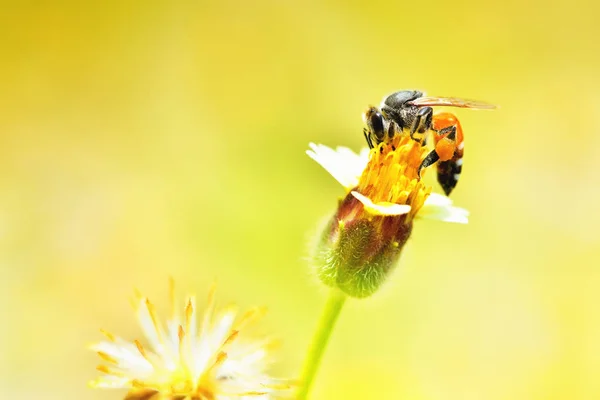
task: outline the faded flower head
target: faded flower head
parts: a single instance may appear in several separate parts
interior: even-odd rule
[[[128,388],[127,400],[218,400],[251,398],[256,399],[273,399],[275,394],[285,392],[289,387],[285,381],[272,378],[266,372],[269,363],[269,351],[273,343],[268,339],[253,339],[245,336],[245,328],[263,313],[261,309],[255,309],[247,312],[236,321],[237,308],[230,306],[219,311],[215,311],[214,286],[209,294],[207,307],[199,324],[194,296],[187,298],[182,314],[178,313],[172,289],[171,299],[173,314],[164,327],[160,321],[153,305],[147,298],[140,295],[135,299],[136,314],[148,343],[147,347],[137,340],[130,343],[103,330],[107,340],[90,346],[99,355],[103,362],[98,368],[104,375],[91,382],[91,386],[97,388]]]
[[[382,143],[370,150],[364,150],[359,156],[347,148],[339,147],[335,150],[322,145],[311,144],[307,154],[321,165],[346,188],[347,194],[341,201],[335,214],[321,235],[313,260],[319,277],[327,286],[338,287],[347,294],[354,297],[366,297],[374,293],[385,280],[397,262],[403,247],[410,236],[415,218],[431,218],[449,222],[468,223],[468,214],[466,210],[452,206],[450,199],[441,195],[431,193],[431,188],[425,185],[418,173],[418,169],[428,150],[407,135],[398,135],[388,143]]]

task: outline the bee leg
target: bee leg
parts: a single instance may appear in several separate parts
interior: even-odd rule
[[[439,160],[439,156],[436,151],[434,148],[424,159],[419,167],[418,171],[419,179],[421,176],[421,170],[430,166]]]
[[[452,125],[438,130],[434,130],[436,136],[435,138],[436,146],[425,158],[422,162],[418,170],[419,177],[422,169],[430,166],[438,161],[438,180],[447,195],[455,186],[457,182],[448,182],[449,180],[448,174],[450,174],[451,166],[446,164],[451,163],[456,149],[456,126]],[[451,177],[455,177],[453,173]]]
[[[370,137],[370,134],[368,133],[366,128],[362,130],[367,143],[370,149],[374,148],[373,142],[372,141]]]
[[[439,136],[443,136],[451,140],[456,141],[456,125],[452,125],[435,131],[438,135]]]
[[[417,112],[414,119],[410,129],[410,133],[411,139],[421,143],[424,139],[424,134],[430,129],[432,125],[433,113],[433,109],[430,107],[421,107]]]

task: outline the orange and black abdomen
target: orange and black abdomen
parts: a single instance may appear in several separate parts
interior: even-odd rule
[[[452,113],[441,113],[433,116],[432,127],[434,131],[434,143],[436,147],[436,151],[440,158],[437,164],[437,179],[444,191],[446,195],[449,195],[456,185],[461,175],[464,150],[464,139],[462,129],[459,121]]]

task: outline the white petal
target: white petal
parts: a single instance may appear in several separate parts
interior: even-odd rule
[[[141,376],[145,376],[153,372],[153,366],[141,355],[136,346],[130,343],[119,340],[118,343],[104,341],[90,346],[91,350],[104,353],[116,360],[119,368],[129,371],[129,374],[137,378]]]
[[[364,170],[366,167],[368,163],[369,159],[370,149],[368,148],[362,148],[358,156],[359,156],[362,169]]]
[[[138,320],[146,337],[150,343],[151,347],[159,353],[161,353],[163,347],[160,338],[161,333],[159,326],[154,324],[150,309],[152,306],[148,299],[144,297],[138,299],[137,312]]]
[[[418,218],[427,219],[438,220],[446,222],[450,222],[466,224],[468,223],[468,218],[469,214],[468,210],[459,207],[455,207],[449,204],[443,205],[430,204],[426,201],[423,207],[419,211],[417,215]]]
[[[231,305],[228,309],[224,310],[224,312],[217,318],[218,322],[213,326],[211,337],[214,346],[218,347],[222,346],[225,341],[232,331],[232,327],[236,317],[237,313],[237,308]]]
[[[374,203],[367,197],[355,191],[352,191],[351,194],[362,203],[366,211],[374,215],[390,216],[406,214],[410,212],[411,206],[407,205],[401,205],[393,203],[387,202]]]
[[[449,197],[439,194],[435,193],[431,193],[427,198],[425,202],[425,205],[430,206],[448,206],[452,205],[452,201]]]
[[[344,147],[338,147],[334,150],[327,146],[319,144],[309,143],[311,150],[306,151],[307,155],[317,162],[339,182],[343,186],[349,190],[357,186],[359,178],[367,164],[369,151],[368,149],[363,149],[360,154],[354,153],[351,149]]]

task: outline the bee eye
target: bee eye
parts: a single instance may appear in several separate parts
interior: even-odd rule
[[[370,130],[380,142],[383,140],[385,135],[384,126],[383,116],[378,112],[374,112],[369,115],[367,122]]]

